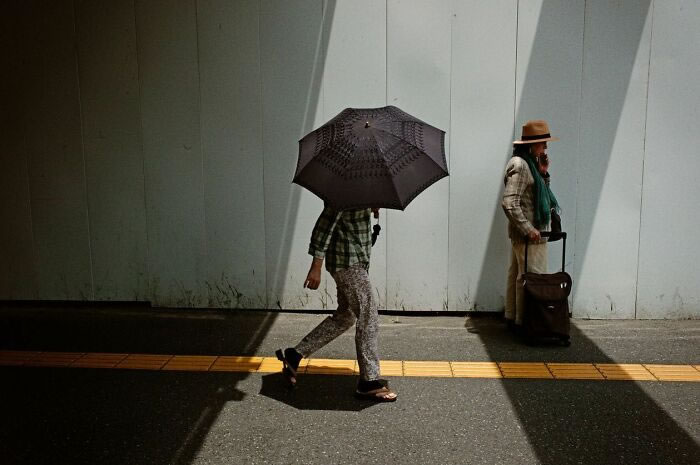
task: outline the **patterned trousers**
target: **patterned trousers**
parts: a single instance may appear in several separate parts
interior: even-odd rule
[[[373,297],[372,289],[367,270],[361,265],[355,265],[332,274],[337,286],[337,293],[338,307],[333,314],[325,319],[304,338],[295,348],[305,358],[309,356],[339,336],[356,323],[355,345],[361,380],[370,381],[378,379],[380,375],[378,349],[378,310]]]
[[[522,275],[524,272],[525,242],[512,242],[512,247],[510,265],[507,274],[506,296],[505,303],[505,318],[512,320],[514,319],[516,324],[522,324],[524,311],[524,292]],[[547,243],[531,244],[528,247],[528,271],[539,273],[547,273]]]

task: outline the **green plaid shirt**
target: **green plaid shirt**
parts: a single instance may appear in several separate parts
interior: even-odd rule
[[[371,209],[361,209],[337,211],[326,206],[317,220],[312,233],[309,248],[309,254],[317,258],[325,259],[325,267],[331,274],[359,263],[368,268],[370,259],[371,247]]]

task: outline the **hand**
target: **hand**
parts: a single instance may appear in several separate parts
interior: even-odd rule
[[[321,281],[321,266],[322,260],[314,258],[306,279],[304,283],[304,288],[308,288],[314,290],[318,289]]]
[[[535,229],[533,229],[528,233],[528,237],[531,242],[536,242],[540,240],[541,238],[541,234],[539,230]]]
[[[542,176],[547,174],[549,166],[549,159],[547,155],[548,154],[543,154],[538,157],[538,170]]]

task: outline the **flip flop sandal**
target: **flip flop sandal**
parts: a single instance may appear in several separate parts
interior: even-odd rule
[[[397,396],[395,392],[391,391],[388,387],[381,387],[381,388],[368,391],[364,391],[356,390],[355,395],[358,399],[375,401],[376,402],[393,402],[397,400]]]
[[[284,356],[282,349],[278,349],[275,353],[278,359],[283,363],[283,367],[282,374],[290,388],[295,388],[297,380],[296,378],[297,374],[295,369],[291,367],[291,366],[287,360]]]

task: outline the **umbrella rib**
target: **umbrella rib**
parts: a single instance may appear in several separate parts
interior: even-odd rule
[[[401,142],[403,142],[413,147],[422,152],[424,152],[424,150],[407,140],[400,137],[393,133],[383,129],[374,127],[375,132],[376,131],[380,131],[383,133],[388,135]],[[373,138],[374,136],[376,141],[377,140],[374,134],[373,133]]]

